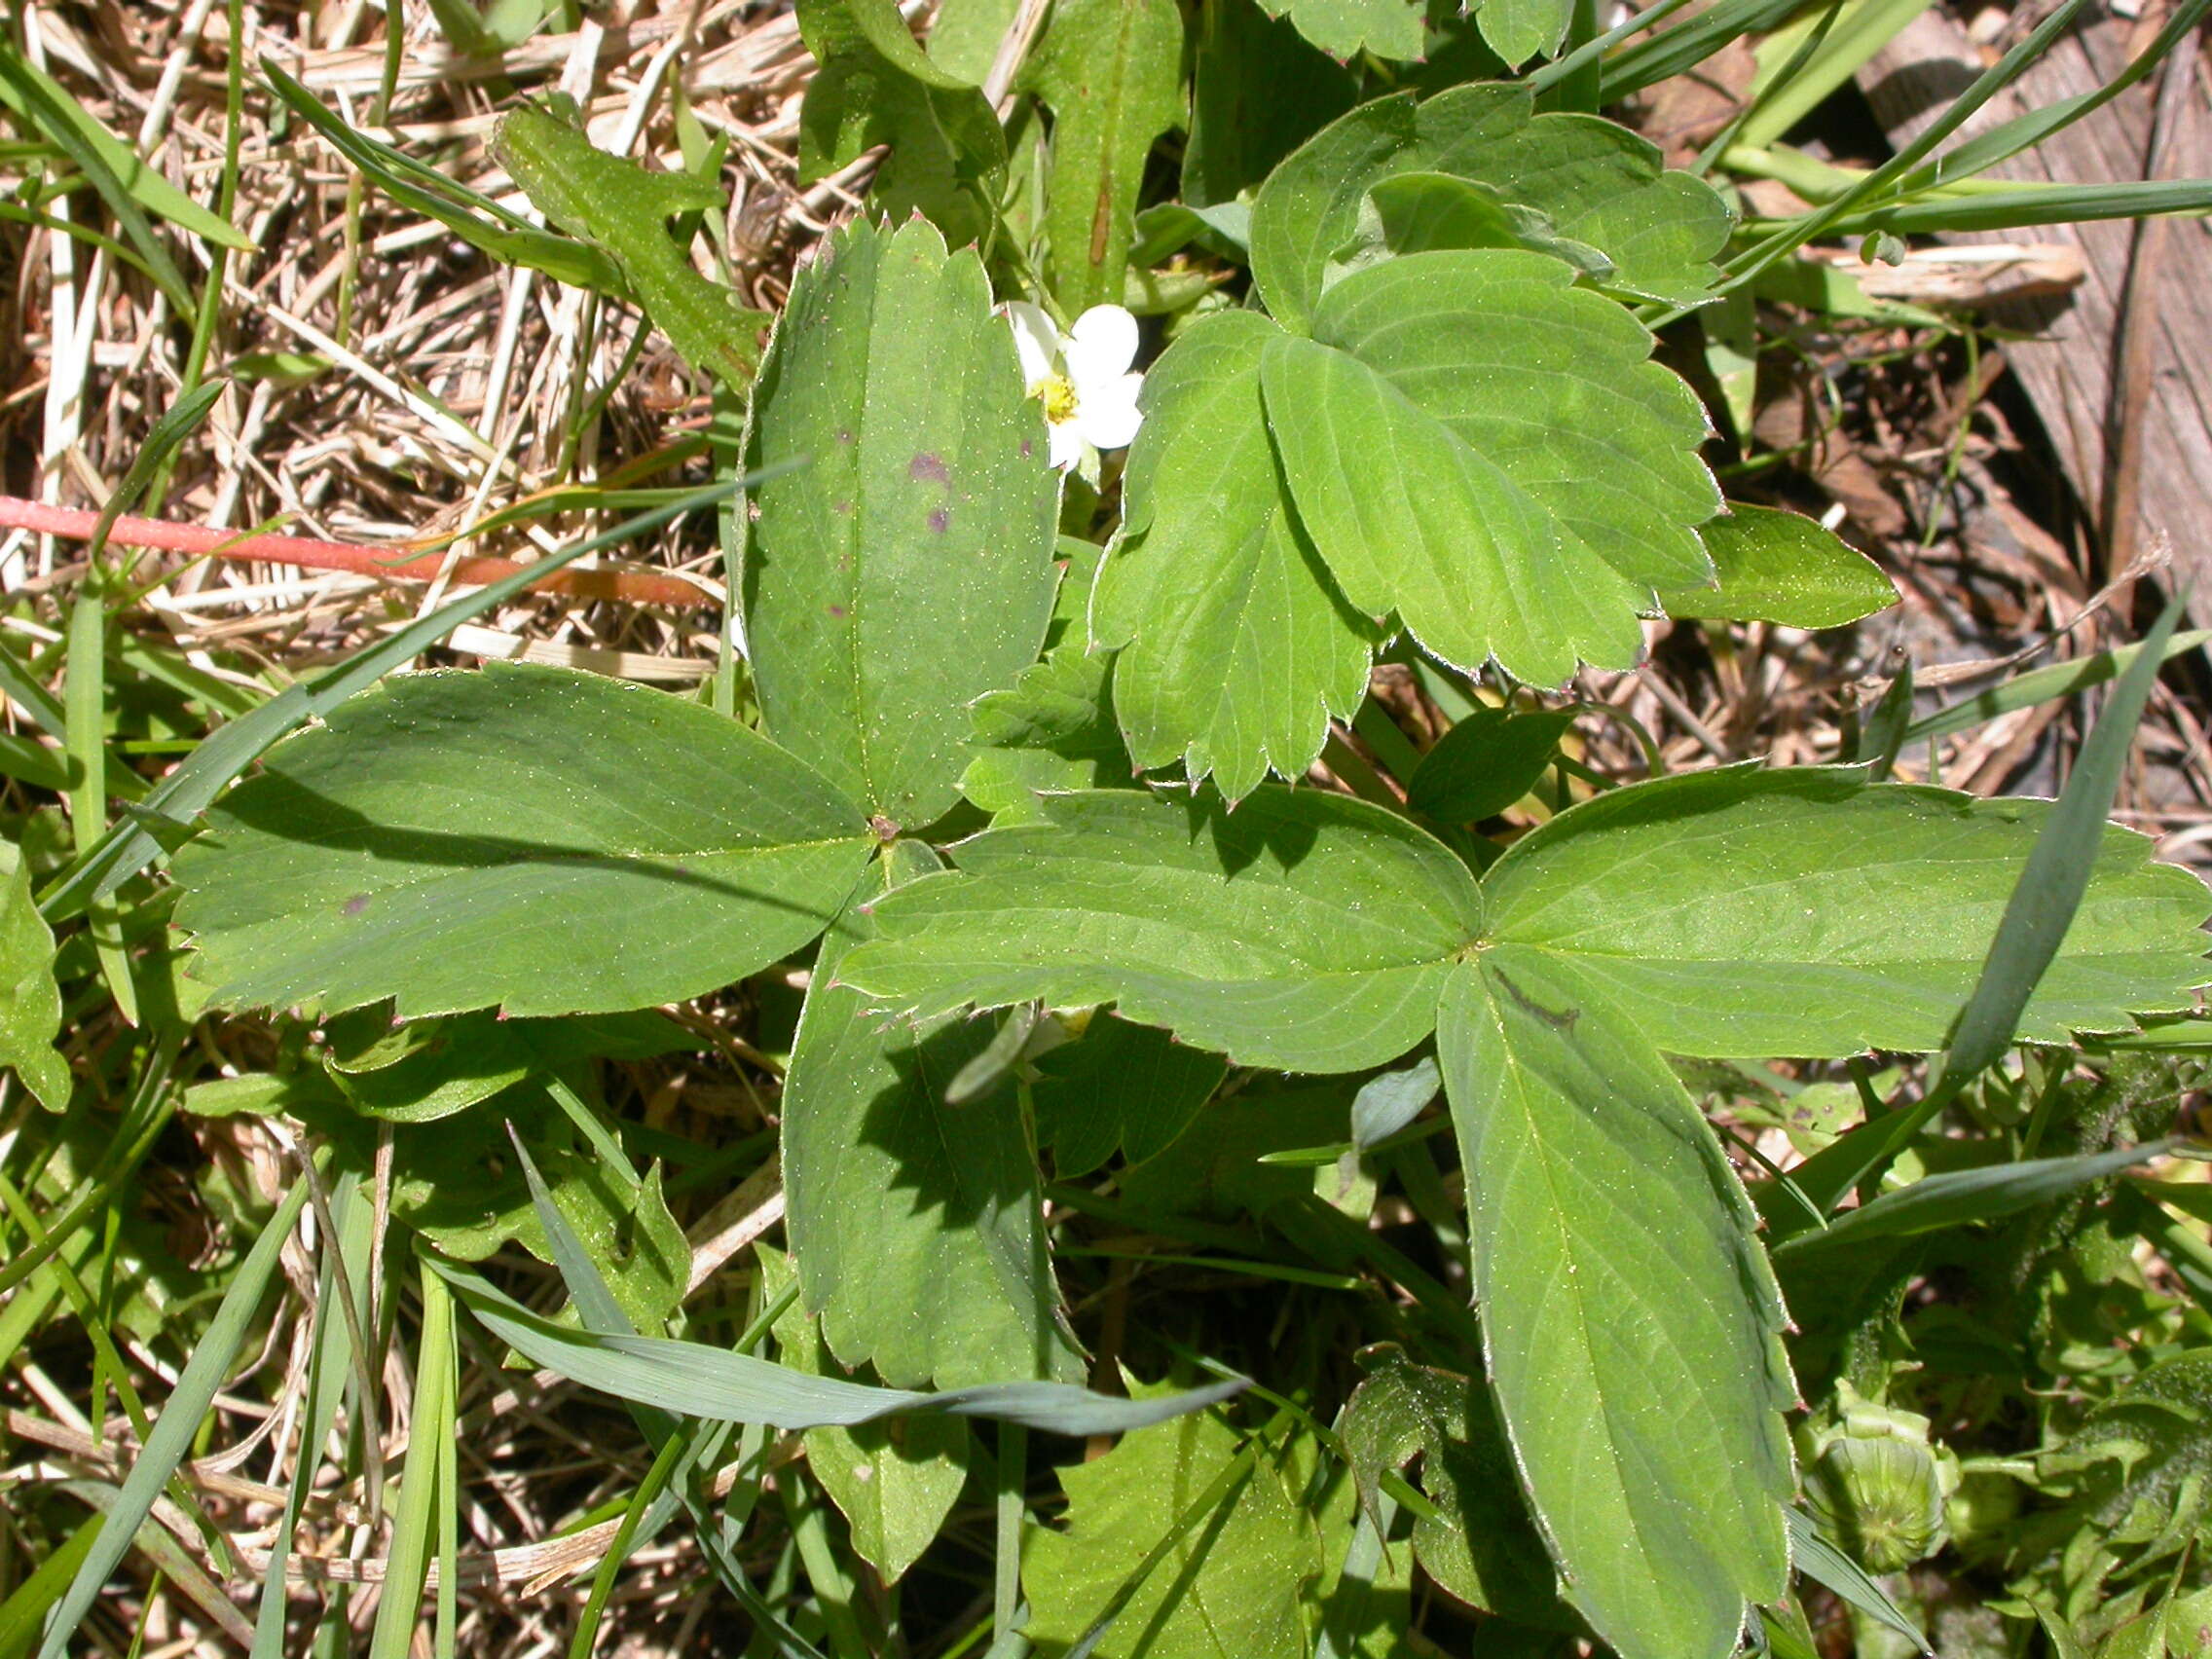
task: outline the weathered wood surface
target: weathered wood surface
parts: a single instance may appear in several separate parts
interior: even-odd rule
[[[2212,221],[2167,220],[2150,283],[2132,305],[2137,326],[2151,330],[2151,378],[2140,411],[2141,454],[2133,540],[2144,549],[2160,531],[2172,539],[2174,583],[2191,583],[2194,620],[2212,626]],[[2112,441],[2120,419],[2113,388],[2124,380],[2119,341],[2136,232],[2125,221],[1959,236],[1960,242],[2015,240],[2079,243],[2086,262],[2086,278],[2068,299],[2025,302],[1989,313],[1990,320],[2039,337],[2006,346],[2007,358],[2041,416],[2076,493],[2101,527],[2113,483]],[[1947,14],[1932,9],[1897,37],[1858,77],[1878,119],[1898,143],[1920,131],[1998,55],[1977,47]],[[2157,72],[2086,120],[1993,170],[1993,177],[2105,182],[2145,178],[2161,75]],[[1966,128],[1963,136],[2110,82],[2151,31],[2124,18],[2106,15],[2069,36]],[[2212,176],[2212,66],[2198,59],[2172,104],[2162,177]]]

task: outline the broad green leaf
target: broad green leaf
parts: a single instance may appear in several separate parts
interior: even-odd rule
[[[1023,84],[1052,111],[1045,229],[1050,250],[1048,269],[1054,294],[1070,317],[1099,303],[1121,303],[1133,232],[1133,215],[1147,159],[1158,136],[1185,121],[1182,92],[1183,20],[1175,0],[1060,0],[1051,12],[1048,29],[1023,74]]]
[[[1786,1587],[1788,1561],[1782,1505],[1795,1485],[1781,1414],[1796,1397],[1780,1343],[1785,1311],[1753,1231],[1755,1217],[1714,1135],[1659,1054],[1587,987],[1540,958],[1505,962],[1495,949],[1457,973],[1444,993],[1438,1048],[1466,1177],[1470,1251],[1493,1387],[1539,1527],[1548,1538],[1569,1600],[1624,1659],[1719,1659],[1733,1651],[1749,1602],[1775,1601]]]
[[[532,107],[509,110],[495,129],[494,151],[531,200],[554,223],[597,246],[616,262],[636,298],[690,366],[741,387],[751,380],[759,359],[759,340],[770,319],[768,313],[745,306],[739,294],[701,276],[666,229],[669,218],[727,204],[719,183],[682,173],[649,172],[636,163],[598,149],[579,129]]]
[[[623,281],[619,267],[597,247],[541,229],[478,193],[356,129],[268,57],[262,58],[261,69],[276,95],[379,189],[397,203],[444,225],[470,244],[500,262],[540,271],[573,286],[618,293]]]
[[[1479,897],[1463,865],[1422,831],[1380,808],[1343,796],[1269,786],[1230,813],[1217,798],[1180,800],[1120,790],[1046,797],[1047,824],[990,830],[954,848],[959,872],[918,881],[870,905],[880,936],[842,961],[838,977],[903,1013],[925,1018],[967,1006],[993,1007],[1041,999],[1056,1007],[1115,1002],[1124,1017],[1172,1028],[1187,1041],[1249,1064],[1316,1072],[1361,1069],[1398,1056],[1430,1032],[1440,985],[1480,929]]]
[[[1565,37],[1574,10],[1573,0],[1481,0],[1475,16],[1483,39],[1509,67],[1518,67],[1531,57],[1556,55]]]
[[[997,117],[977,86],[933,62],[916,42],[894,0],[800,0],[795,9],[798,28],[820,66],[805,93],[799,120],[799,177],[809,184],[843,167],[876,145],[891,148],[876,175],[871,197],[894,225],[920,211],[956,244],[977,239],[991,220],[994,180],[1007,166],[1006,138]]]
[[[1233,203],[1321,127],[1351,107],[1358,93],[1354,76],[1306,42],[1287,19],[1270,18],[1251,0],[1206,0],[1198,10],[1195,25],[1190,123],[1182,165],[1179,197],[1193,209]]]
[[[616,1012],[687,998],[731,982],[806,944],[843,906],[874,839],[858,809],[799,759],[697,703],[582,673],[498,663],[479,672],[412,675],[330,710],[326,726],[289,739],[211,813],[211,832],[177,857],[178,926],[197,937],[202,957],[192,970],[228,1006],[302,1006],[335,1013],[390,997],[403,1017],[498,1006],[516,1015]]]
[[[1512,846],[1484,881],[1496,961],[1509,972],[1547,961],[1565,965],[1666,1051],[1700,1056],[1842,1055],[1869,1049],[1939,1049],[1976,982],[1991,939],[2051,802],[1979,799],[1920,786],[1869,785],[1859,768],[1762,769],[1741,766],[1626,787],[1571,809]],[[2019,1026],[2022,1040],[2064,1043],[2072,1031],[2125,1029],[2137,1013],[2177,1011],[2212,974],[2198,928],[2212,906],[2203,883],[2182,868],[2148,863],[2149,840],[2116,827],[2105,831],[2081,909]]]
[[[1099,1659],[1299,1659],[1312,1650],[1310,1593],[1327,1570],[1320,1530],[1300,1501],[1309,1459],[1256,1444],[1239,1469],[1239,1435],[1209,1414],[1196,1414],[1126,1437],[1107,1455],[1060,1471],[1069,1499],[1065,1529],[1029,1530],[1022,1550],[1022,1581],[1032,1611],[1024,1633],[1042,1659],[1065,1659],[1121,1594],[1133,1571],[1152,1564],[1090,1654]],[[1230,1485],[1217,1494],[1209,1491],[1227,1475]]]
[[[54,974],[55,944],[52,931],[39,913],[32,895],[28,866],[18,847],[0,839],[0,1066],[13,1067],[20,1081],[47,1109],[59,1113],[67,1107],[72,1087],[68,1064],[53,1045],[62,1023],[62,1004]]]
[[[1436,1513],[1417,1517],[1411,1542],[1425,1570],[1445,1589],[1468,1604],[1530,1624],[1572,1629],[1574,1620],[1555,1596],[1552,1565],[1520,1494],[1518,1477],[1493,1406],[1484,1386],[1467,1377],[1414,1363],[1398,1346],[1384,1343],[1357,1356],[1368,1375],[1354,1390],[1344,1411],[1340,1429],[1364,1508],[1372,1515],[1381,1513],[1381,1476],[1421,1458],[1419,1483]]]
[[[970,1438],[966,1423],[952,1417],[891,1418],[856,1427],[828,1426],[808,1430],[804,1436],[808,1465],[847,1520],[853,1548],[890,1583],[896,1583],[937,1537],[965,1485]],[[795,1301],[774,1324],[778,1354],[783,1364],[812,1375],[833,1375],[834,1361],[811,1318]],[[781,1251],[756,1244],[765,1296],[773,1300],[794,1282],[794,1271]]]
[[[1726,206],[1708,186],[1684,173],[1664,169],[1660,150],[1641,137],[1597,116],[1533,112],[1532,93],[1524,87],[1481,84],[1453,89],[1418,105],[1411,93],[1395,93],[1358,107],[1324,129],[1282,164],[1261,189],[1254,210],[1252,248],[1254,276],[1271,313],[1293,332],[1307,332],[1332,258],[1357,236],[1362,202],[1381,181],[1399,173],[1446,174],[1493,187],[1504,202],[1540,211],[1556,236],[1597,248],[1614,267],[1609,285],[1631,295],[1693,306],[1708,297],[1717,275],[1714,262],[1732,226]]]
[[[939,67],[966,82],[979,87],[990,72],[1003,40],[1019,10],[1018,0],[940,0],[927,33],[927,55]]]
[[[1526,796],[1550,765],[1576,715],[1572,709],[1516,712],[1485,706],[1455,724],[1424,756],[1407,784],[1409,805],[1432,819],[1449,823],[1471,824],[1500,813]]]
[[[1332,255],[1323,273],[1323,289],[1352,272],[1406,253],[1477,248],[1518,248],[1549,254],[1567,263],[1585,277],[1602,284],[1613,275],[1612,262],[1593,246],[1559,236],[1545,213],[1508,201],[1498,187],[1439,172],[1406,172],[1382,178],[1362,199],[1352,239]]]
[[[1093,644],[1121,647],[1113,679],[1114,706],[1132,758],[1146,769],[1183,761],[1194,783],[1211,775],[1231,799],[1243,797],[1272,770],[1287,778],[1300,777],[1319,753],[1330,718],[1348,719],[1365,692],[1375,629],[1347,605],[1296,519],[1270,441],[1261,397],[1261,357],[1279,331],[1257,313],[1233,311],[1207,317],[1185,332],[1147,375],[1142,396],[1145,418],[1129,456],[1124,532],[1099,571],[1091,612]]]
[[[797,279],[756,388],[747,449],[757,468],[807,457],[807,461],[759,485],[746,545],[745,599],[751,659],[768,731],[875,815],[911,830],[952,806],[969,754],[970,703],[1009,684],[1036,659],[1053,601],[1056,479],[1048,464],[1041,406],[1026,396],[1009,325],[992,314],[986,275],[973,250],[947,254],[942,237],[925,222],[888,233],[863,221],[842,232]]]
[[[1581,662],[1632,667],[1643,645],[1639,612],[1652,608],[1654,586],[1700,582],[1711,569],[1693,526],[1720,508],[1720,496],[1696,453],[1707,432],[1703,409],[1679,378],[1649,359],[1653,338],[1618,304],[1571,285],[1572,270],[1558,260],[1522,250],[1413,253],[1346,276],[1318,299],[1309,340],[1279,334],[1266,342],[1262,375],[1270,425],[1299,518],[1353,606],[1375,617],[1394,612],[1431,654],[1472,671],[1493,657],[1520,680],[1558,684]]]
[[[830,1424],[852,1425],[918,1412],[993,1419],[1065,1436],[1123,1433],[1200,1411],[1243,1391],[1244,1380],[1139,1399],[1118,1398],[1063,1383],[1037,1382],[997,1383],[927,1393],[815,1376],[721,1346],[645,1336],[608,1335],[568,1330],[531,1312],[471,1271],[430,1258],[461,1303],[487,1328],[532,1361],[591,1388],[695,1419],[765,1423],[789,1432]]]
[[[1098,1169],[1119,1150],[1132,1165],[1161,1153],[1181,1134],[1226,1075],[1226,1064],[1219,1056],[1179,1044],[1162,1031],[1101,1013],[1093,1015],[1080,1037],[1038,1057],[1032,1095],[1039,1138],[1052,1148],[1055,1171],[1061,1179],[1073,1179]]]
[[[994,1021],[953,1019],[907,1026],[875,1016],[868,999],[839,982],[850,950],[871,929],[865,909],[842,920],[825,942],[801,1014],[782,1095],[782,1150],[789,1237],[810,1309],[821,1314],[823,1337],[843,1364],[872,1363],[886,1382],[957,1384],[987,1379],[1081,1376],[1080,1361],[1063,1326],[1042,1221],[1037,1175],[1015,1090],[1006,1086],[957,1107],[944,1099],[952,1079],[991,1042]]]
[[[1260,0],[1261,7],[1272,16],[1289,20],[1305,38],[1332,57],[1345,62],[1364,51],[1383,58],[1406,60],[1421,58],[1424,47],[1423,7],[1418,0]]]
[[[1733,502],[1727,514],[1701,524],[1699,534],[1714,564],[1717,581],[1714,587],[1674,589],[1660,593],[1661,604],[1670,615],[1735,620],[1765,620],[1802,628],[1830,628],[1856,621],[1897,603],[1897,590],[1878,566],[1812,519],[1795,513]]]

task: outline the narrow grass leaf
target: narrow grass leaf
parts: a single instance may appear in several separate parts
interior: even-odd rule
[[[269,1285],[276,1275],[281,1247],[310,1197],[305,1180],[295,1184],[239,1267],[207,1329],[196,1346],[123,1486],[96,1544],[90,1550],[48,1624],[38,1659],[63,1659],[80,1624],[195,1440],[202,1422],[257,1316]]]
[[[105,1519],[96,1513],[85,1521],[0,1603],[0,1659],[21,1659],[36,1641],[48,1611],[63,1593],[96,1540]]]
[[[1873,208],[1846,215],[1824,228],[1824,234],[1855,237],[1883,231],[1899,237],[1970,233],[2114,219],[2135,219],[2163,214],[2202,215],[2212,210],[2212,178],[2163,181],[2141,181],[2057,186],[1984,193]]]
[[[2105,682],[2125,672],[2143,653],[2147,645],[2141,642],[2023,672],[1988,689],[1970,695],[1904,725],[1900,743],[1917,743],[1970,729],[2012,711],[2069,695]],[[2161,655],[2167,662],[2212,643],[2212,628],[2175,633],[2164,645]]]
[[[1808,1515],[1792,1507],[1785,1511],[1793,1561],[1798,1570],[1870,1617],[1906,1639],[1920,1654],[1933,1654],[1936,1650],[1916,1624],[1899,1608],[1891,1597],[1847,1555],[1827,1540]]]
[[[1835,1217],[1825,1229],[1800,1234],[1778,1244],[1776,1258],[1811,1256],[1829,1249],[1854,1247],[1866,1240],[1925,1233],[2000,1218],[2047,1201],[2083,1185],[2110,1177],[2170,1150],[2170,1143],[2162,1141],[2091,1155],[2025,1161],[1928,1176]]]
[[[460,1301],[487,1329],[533,1361],[589,1387],[692,1418],[765,1424],[789,1431],[830,1424],[851,1425],[916,1412],[1000,1419],[1062,1435],[1114,1434],[1203,1409],[1243,1391],[1243,1380],[1144,1400],[1118,1399],[1067,1384],[1038,1382],[987,1384],[932,1393],[880,1387],[805,1374],[755,1356],[673,1339],[601,1336],[565,1330],[532,1314],[467,1269],[434,1260]]]
[[[425,1266],[420,1273],[423,1318],[416,1353],[416,1393],[405,1465],[386,1561],[386,1569],[368,1659],[404,1659],[414,1645],[439,1508],[451,1504],[457,1494],[441,1491],[438,1469],[441,1444],[450,1444],[454,1433],[452,1388],[454,1333],[451,1295],[443,1281]]]

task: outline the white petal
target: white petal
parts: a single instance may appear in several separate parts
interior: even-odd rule
[[[1082,461],[1087,447],[1085,438],[1075,421],[1061,423],[1048,423],[1049,455],[1051,465],[1063,471],[1072,469]]]
[[[1001,309],[1012,326],[1017,354],[1025,385],[1031,387],[1054,374],[1060,348],[1060,338],[1049,315],[1038,306],[1025,302],[1007,302]]]
[[[1120,449],[1131,443],[1142,421],[1137,399],[1144,380],[1140,374],[1126,374],[1103,385],[1090,387],[1081,394],[1073,423],[1085,440],[1102,450]]]
[[[1118,305],[1099,305],[1087,310],[1073,324],[1062,353],[1069,379],[1076,388],[1080,400],[1093,387],[1113,381],[1129,371],[1138,348],[1138,326],[1134,315]]]

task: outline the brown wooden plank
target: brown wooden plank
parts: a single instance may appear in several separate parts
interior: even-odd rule
[[[2144,410],[2136,542],[2144,548],[2162,531],[2174,545],[2173,580],[2193,585],[2192,610],[2199,624],[2212,625],[2212,222],[2169,220],[2152,284],[2137,304],[2154,333],[2152,379]],[[1989,313],[1990,320],[2039,336],[2005,348],[2009,362],[2042,416],[2073,489],[2100,525],[2110,485],[2108,446],[2113,431],[2116,340],[2134,240],[2133,226],[2108,223],[1963,236],[1952,240],[2069,241],[2082,246],[2087,269],[2084,282],[2069,299],[2034,301]],[[1922,130],[1996,55],[1976,47],[1949,15],[1933,9],[1916,19],[1860,73],[1860,83],[1892,140],[1900,143]],[[2108,182],[2144,178],[2159,75],[2155,74],[2091,117],[1992,171],[1992,177]],[[1971,135],[2012,116],[2104,85],[2124,66],[2138,41],[2128,20],[2106,16],[2070,35],[1965,129]],[[2164,174],[2176,177],[2212,176],[2212,78],[2198,62],[2175,109]]]

